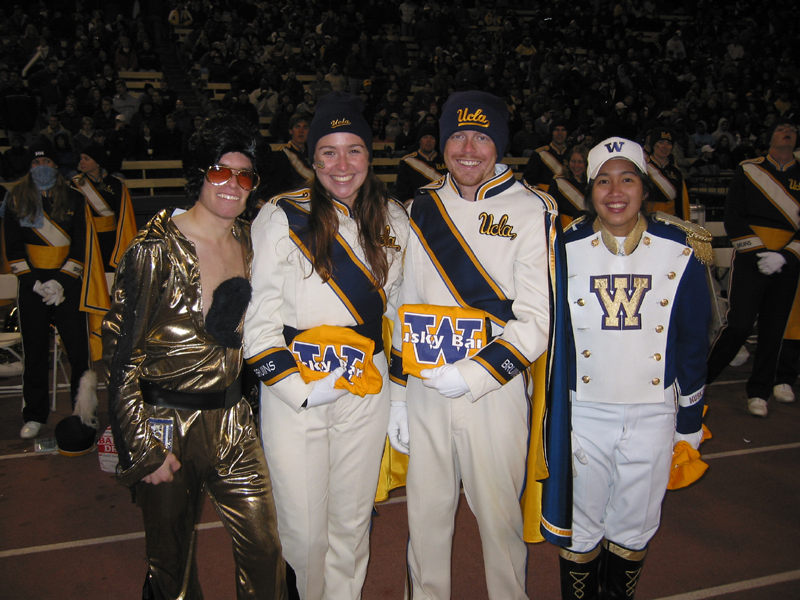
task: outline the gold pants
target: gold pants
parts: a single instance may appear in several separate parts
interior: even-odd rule
[[[150,583],[158,600],[189,600],[202,598],[194,555],[194,527],[199,516],[204,486],[233,541],[238,599],[284,599],[286,595],[285,582],[285,564],[282,557],[268,467],[254,428],[251,409],[247,402],[242,401],[230,409],[196,411],[156,408],[158,419],[173,419],[172,451],[181,464],[172,482],[155,485],[140,482],[136,485],[137,501],[143,512]]]

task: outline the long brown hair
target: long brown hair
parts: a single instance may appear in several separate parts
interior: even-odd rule
[[[23,178],[9,191],[7,205],[20,220],[28,218],[32,220],[35,216],[41,203],[39,191],[29,174]],[[59,171],[55,185],[51,190],[51,196],[53,200],[53,209],[50,215],[53,219],[60,221],[67,217],[70,207],[68,192],[69,187],[66,180]]]
[[[568,153],[564,162],[564,174],[567,179],[573,181],[577,181],[574,174],[570,168],[571,159],[574,154],[578,154],[583,157],[585,167],[584,176],[584,181],[578,182],[585,184],[588,180],[588,156],[590,148],[584,144],[579,144],[571,149]]]
[[[386,283],[389,267],[386,254],[382,247],[381,241],[388,223],[388,192],[386,186],[374,173],[370,165],[365,181],[359,190],[353,205],[352,212],[358,228],[359,240],[374,280],[376,289],[382,288]],[[310,233],[313,267],[323,281],[328,281],[333,274],[335,267],[332,261],[333,242],[338,229],[338,216],[331,195],[315,176],[311,182],[311,209],[308,221],[308,228]]]

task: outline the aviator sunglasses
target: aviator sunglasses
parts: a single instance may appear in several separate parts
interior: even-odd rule
[[[249,170],[239,170],[224,166],[218,165],[214,165],[204,170],[198,169],[205,174],[206,180],[213,185],[220,186],[229,182],[232,176],[236,176],[239,185],[246,191],[253,191],[259,186],[260,178],[258,174]]]

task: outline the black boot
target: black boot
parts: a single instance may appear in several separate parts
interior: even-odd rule
[[[601,600],[633,600],[641,573],[647,549],[638,550],[632,550],[603,539],[601,557],[600,576]]]
[[[576,553],[563,548],[559,548],[559,554],[561,589],[562,600],[599,600],[599,586],[598,573],[600,558],[600,545],[586,553]]]

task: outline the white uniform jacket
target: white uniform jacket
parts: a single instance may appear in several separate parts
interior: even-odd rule
[[[514,180],[513,173],[504,165],[498,165],[495,177],[479,190],[478,202],[470,202],[461,197],[451,176],[421,189],[411,207],[411,233],[406,254],[402,303],[468,307],[484,309],[492,323],[493,340],[474,357],[461,359],[455,363],[468,385],[473,401],[498,389],[524,370],[547,349],[549,325],[548,253],[544,219],[548,200]],[[403,400],[406,377],[402,375],[401,353],[403,325],[396,322],[394,331],[392,365],[393,399]]]
[[[269,390],[298,412],[313,388],[313,383],[306,384],[301,377],[293,354],[288,350],[284,336],[284,326],[302,331],[321,325],[349,327],[375,324],[379,331],[383,315],[394,318],[401,279],[403,253],[408,237],[408,218],[401,204],[393,200],[389,200],[389,223],[383,239],[390,267],[387,281],[382,290],[371,290],[371,276],[358,240],[357,226],[348,206],[334,200],[339,217],[339,229],[334,246],[334,254],[339,248],[343,260],[334,259],[336,270],[329,282],[323,282],[314,270],[302,241],[303,229],[310,207],[310,190],[304,189],[275,198],[262,208],[253,223],[252,234],[254,252],[253,269],[253,296],[246,315],[244,342],[246,360]]]
[[[578,401],[630,404],[665,402],[665,390],[674,384],[679,395],[678,428],[679,433],[689,433],[699,430],[702,414],[708,343],[707,328],[710,308],[704,268],[687,242],[687,235],[677,227],[649,219],[638,243],[629,255],[614,255],[604,244],[600,231],[594,231],[590,218],[570,226],[567,231],[568,294],[574,339],[575,371],[570,379],[573,396]]]

